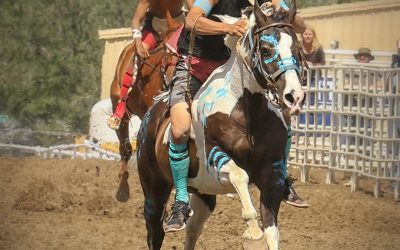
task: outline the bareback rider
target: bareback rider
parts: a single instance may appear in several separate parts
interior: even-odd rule
[[[161,40],[161,35],[165,35],[167,24],[166,20],[167,10],[175,20],[184,23],[184,17],[182,9],[183,4],[183,0],[139,0],[135,13],[131,21],[131,25],[133,41],[135,43],[136,55],[144,59],[149,58],[149,50],[153,50]],[[128,96],[130,88],[135,84],[138,67],[138,60],[135,60],[133,66],[128,68],[123,78],[120,91],[120,99],[112,116],[108,120],[108,124],[110,128],[117,130],[126,111],[126,100]],[[193,0],[188,0],[188,6],[190,7]],[[142,22],[143,24],[142,30],[140,30]],[[155,25],[158,21],[159,25]]]
[[[189,137],[189,133],[191,122],[190,107],[189,109],[188,99],[194,97],[199,88],[212,72],[212,71],[226,62],[230,56],[230,52],[224,43],[224,34],[239,36],[245,33],[247,24],[243,19],[233,24],[222,23],[214,14],[241,17],[241,10],[251,5],[248,0],[196,0],[187,15],[186,20],[186,25],[179,38],[178,45],[179,52],[182,56],[177,63],[174,77],[172,81],[172,88],[170,104],[171,128],[171,139],[169,143],[169,160],[176,189],[175,203],[173,205],[171,215],[164,226],[164,232],[170,232],[177,231],[185,228],[187,219],[191,216],[192,212],[189,206],[189,196],[187,190],[187,181],[189,166],[189,158],[187,144]],[[304,202],[295,192],[290,182],[286,179],[286,190],[285,192],[286,200],[292,199],[292,205],[301,206],[299,204]],[[299,33],[304,32],[304,22],[297,17],[294,22],[295,30]],[[195,30],[195,35],[194,44],[190,43],[191,30]],[[193,55],[191,61],[188,60],[189,48],[193,48]],[[190,65],[190,84],[188,84],[189,79],[188,70]],[[291,142],[288,139],[289,147]],[[285,5],[284,2],[279,5]],[[186,89],[190,86],[189,90]]]

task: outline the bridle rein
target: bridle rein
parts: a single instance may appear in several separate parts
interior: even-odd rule
[[[157,68],[158,64],[157,65],[151,64],[153,63],[148,62],[148,58],[144,59],[139,56],[135,56],[137,57],[141,65],[137,68],[141,68],[142,65],[146,65],[152,69],[153,71],[158,73],[163,81],[163,90],[164,90],[168,89],[168,85],[166,79],[167,78],[166,73],[168,67],[177,65],[175,64],[177,63],[166,63],[165,60],[166,55],[163,55],[160,67],[160,69]],[[163,46],[158,46],[158,47],[154,49],[150,52],[150,56],[151,56],[163,50],[164,50]],[[179,56],[173,53],[167,53],[168,56]]]

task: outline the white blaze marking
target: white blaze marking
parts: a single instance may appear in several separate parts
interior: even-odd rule
[[[281,37],[278,46],[281,59],[286,58],[291,58],[292,56],[291,48],[293,41],[292,37],[289,35],[285,33],[281,33]],[[291,91],[292,90],[298,90],[298,89],[301,85],[298,78],[297,73],[294,69],[290,69],[292,70],[287,70],[285,73],[285,78],[286,84],[285,89],[283,93],[287,93]]]

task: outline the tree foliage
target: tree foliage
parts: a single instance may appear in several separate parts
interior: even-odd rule
[[[91,0],[82,1],[78,0],[2,0],[0,11],[0,31],[2,35],[0,39],[0,114],[5,114],[21,123],[23,127],[39,128],[47,127],[55,129],[78,131],[87,131],[91,106],[98,101],[100,93],[100,80],[101,58],[103,52],[102,43],[98,38],[98,29],[124,27],[128,26],[135,6],[135,1]]]

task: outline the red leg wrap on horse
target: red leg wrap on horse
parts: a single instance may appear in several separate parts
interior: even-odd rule
[[[124,115],[126,111],[126,100],[128,96],[128,91],[130,87],[134,85],[133,74],[133,68],[129,68],[126,72],[122,81],[122,83],[120,93],[120,101],[117,105],[115,112],[113,115],[113,117],[115,117],[122,118]]]
[[[114,111],[113,117],[117,117],[121,119],[124,115],[126,111],[126,102],[124,101],[120,101],[117,105],[115,112]]]
[[[130,85],[132,84],[132,80],[133,76],[132,75],[132,70],[134,69],[130,69],[130,70],[126,72],[122,81],[123,84],[126,85]]]

